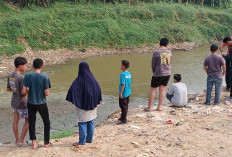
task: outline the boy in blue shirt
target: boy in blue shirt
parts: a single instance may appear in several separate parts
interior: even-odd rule
[[[123,71],[120,76],[119,94],[119,106],[121,109],[121,116],[118,121],[118,124],[123,124],[127,123],[127,119],[126,119],[128,111],[129,98],[131,94],[131,75],[129,71],[128,72],[129,65],[130,67],[130,62],[126,60],[122,60],[121,70]]]
[[[36,130],[35,126],[36,122],[36,114],[38,111],[43,120],[44,126],[44,146],[47,147],[51,147],[52,145],[50,142],[50,124],[49,113],[47,105],[46,97],[49,96],[50,92],[49,90],[51,86],[49,78],[45,75],[41,73],[42,70],[44,66],[43,65],[43,60],[38,58],[33,61],[33,64],[34,72],[31,72],[25,75],[24,82],[24,84],[22,92],[23,95],[28,95],[27,104],[28,110],[29,130],[30,140],[32,140],[32,149],[36,149],[42,146],[38,144],[36,140],[36,136],[35,134]]]

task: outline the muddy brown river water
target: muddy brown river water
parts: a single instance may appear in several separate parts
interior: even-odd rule
[[[118,92],[119,77],[121,72],[120,69],[120,61],[125,58],[131,62],[131,66],[129,70],[132,74],[132,93],[130,107],[134,107],[140,105],[147,105],[147,99],[150,86],[150,82],[152,74],[150,66],[152,54],[148,53],[149,54],[133,54],[113,55],[97,57],[92,57],[85,59],[90,65],[91,70],[101,85],[103,95],[103,103],[98,113],[97,123],[105,119],[111,113],[119,109],[117,96]],[[78,64],[83,60],[74,60],[64,65],[58,65],[47,67],[42,71],[50,77],[52,86],[51,93],[52,93],[48,98],[48,104],[50,112],[51,124],[51,134],[64,130],[71,129],[75,129],[76,122],[75,121],[75,107],[64,100],[68,89],[72,82],[77,77],[78,71]],[[173,51],[172,70],[172,74],[178,73],[182,74],[183,82],[187,84],[189,94],[191,94],[203,91],[206,87],[206,75],[203,70],[203,62],[205,57],[210,54],[209,49],[209,45],[190,51]],[[14,138],[12,128],[12,121],[13,115],[10,103],[11,93],[6,92],[6,78],[0,78],[0,142],[13,142]],[[38,114],[37,131],[37,135],[40,136],[43,134],[43,129],[41,119]],[[169,83],[172,83],[172,78]]]

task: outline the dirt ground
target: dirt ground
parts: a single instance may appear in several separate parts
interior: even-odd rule
[[[27,66],[29,70],[32,66],[32,63],[35,58],[40,58],[44,60],[44,65],[50,65],[63,64],[69,61],[77,58],[81,59],[94,56],[110,55],[117,54],[138,53],[145,53],[152,52],[160,46],[157,44],[151,47],[132,48],[118,49],[109,49],[91,48],[74,51],[69,50],[65,49],[52,50],[48,51],[35,51],[28,47],[26,51],[24,53],[11,56],[6,56],[0,55],[0,77],[7,76],[10,72],[14,71],[14,66],[13,62],[16,57],[21,56],[25,57],[28,61],[28,65]],[[168,49],[175,50],[182,50],[187,51],[191,50],[200,46],[200,44],[194,43],[189,43],[185,42],[183,43],[171,44]]]
[[[144,104],[143,103],[140,107],[129,110],[128,120],[130,121],[125,125],[115,125],[120,113],[119,111],[118,111],[109,116],[106,120],[96,127],[94,140],[92,144],[88,144],[79,148],[72,147],[72,142],[78,142],[78,135],[77,133],[70,137],[56,140],[51,140],[54,146],[50,148],[40,148],[36,150],[33,150],[29,147],[22,148],[11,144],[5,144],[0,147],[0,157],[27,157],[31,156],[36,157],[73,156],[86,156],[107,157],[111,156],[116,157],[120,156],[135,157],[145,157],[152,156],[163,157],[206,157],[210,156],[217,157],[228,157],[232,156],[232,104],[226,103],[225,102],[226,97],[228,97],[228,93],[223,92],[221,98],[223,103],[217,106],[213,105],[207,106],[203,105],[205,98],[205,93],[199,94],[189,96],[189,103],[192,108],[172,108],[168,106],[171,104],[164,105],[163,111],[156,111],[155,108],[150,112],[143,112]],[[174,124],[167,124],[167,120],[171,120]]]

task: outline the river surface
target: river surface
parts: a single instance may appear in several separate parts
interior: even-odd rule
[[[126,59],[131,62],[131,66],[129,70],[132,75],[132,93],[130,107],[134,107],[140,105],[147,105],[147,99],[150,87],[150,82],[152,75],[151,68],[151,60],[152,54],[148,53],[146,54],[133,54],[113,55],[97,57],[92,57],[85,59],[90,65],[91,70],[101,85],[103,96],[103,103],[98,113],[97,123],[105,119],[111,113],[119,109],[118,104],[118,98],[117,98],[119,82],[119,77],[121,72],[120,67],[120,63],[122,59]],[[52,84],[51,94],[48,98],[48,104],[50,113],[52,133],[50,134],[63,130],[72,129],[76,126],[75,117],[75,107],[65,101],[67,91],[73,81],[77,77],[78,71],[78,65],[82,60],[74,60],[64,65],[58,65],[46,67],[43,72],[49,76]],[[209,49],[209,45],[190,51],[173,51],[172,70],[172,74],[178,73],[182,75],[182,82],[186,83],[188,88],[188,93],[191,94],[203,91],[206,87],[206,75],[203,69],[204,58],[210,54]],[[13,132],[11,128],[13,115],[12,110],[10,105],[11,93],[6,92],[6,78],[0,78],[0,141],[8,142],[9,141],[13,142]],[[44,133],[40,116],[38,116],[37,131],[38,136]],[[169,83],[169,84],[173,82],[172,78]],[[158,102],[155,100],[154,104]]]

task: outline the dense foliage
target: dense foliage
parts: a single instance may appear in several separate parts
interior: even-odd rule
[[[131,5],[132,4],[138,4],[142,2],[143,3],[147,2],[152,3],[162,2],[167,3],[183,3],[187,4],[189,3],[195,5],[200,5],[204,6],[204,5],[213,7],[217,7],[222,8],[222,7],[226,8],[230,7],[232,0],[5,0],[5,1],[20,5],[21,6],[29,6],[33,5],[44,6],[48,6],[52,3],[56,1],[67,1],[73,3],[77,3],[86,2],[90,4],[90,3],[103,2],[104,4],[107,3],[115,4],[124,3],[128,3],[130,7]]]
[[[186,41],[203,42],[209,40],[214,40],[221,39],[225,36],[230,35],[230,28],[232,25],[232,18],[230,9],[217,10],[198,6],[174,4],[168,4],[160,3],[154,4],[148,3],[137,5],[132,5],[130,8],[124,4],[112,5],[108,4],[104,5],[97,3],[90,5],[82,4],[56,3],[48,8],[34,7],[21,9],[13,8],[3,3],[0,3],[0,54],[12,54],[24,51],[27,45],[34,49],[40,49],[44,50],[62,48],[67,48],[71,49],[88,47],[113,48],[136,47],[138,46],[151,45],[158,42],[161,37],[166,37],[173,42],[182,42]]]

